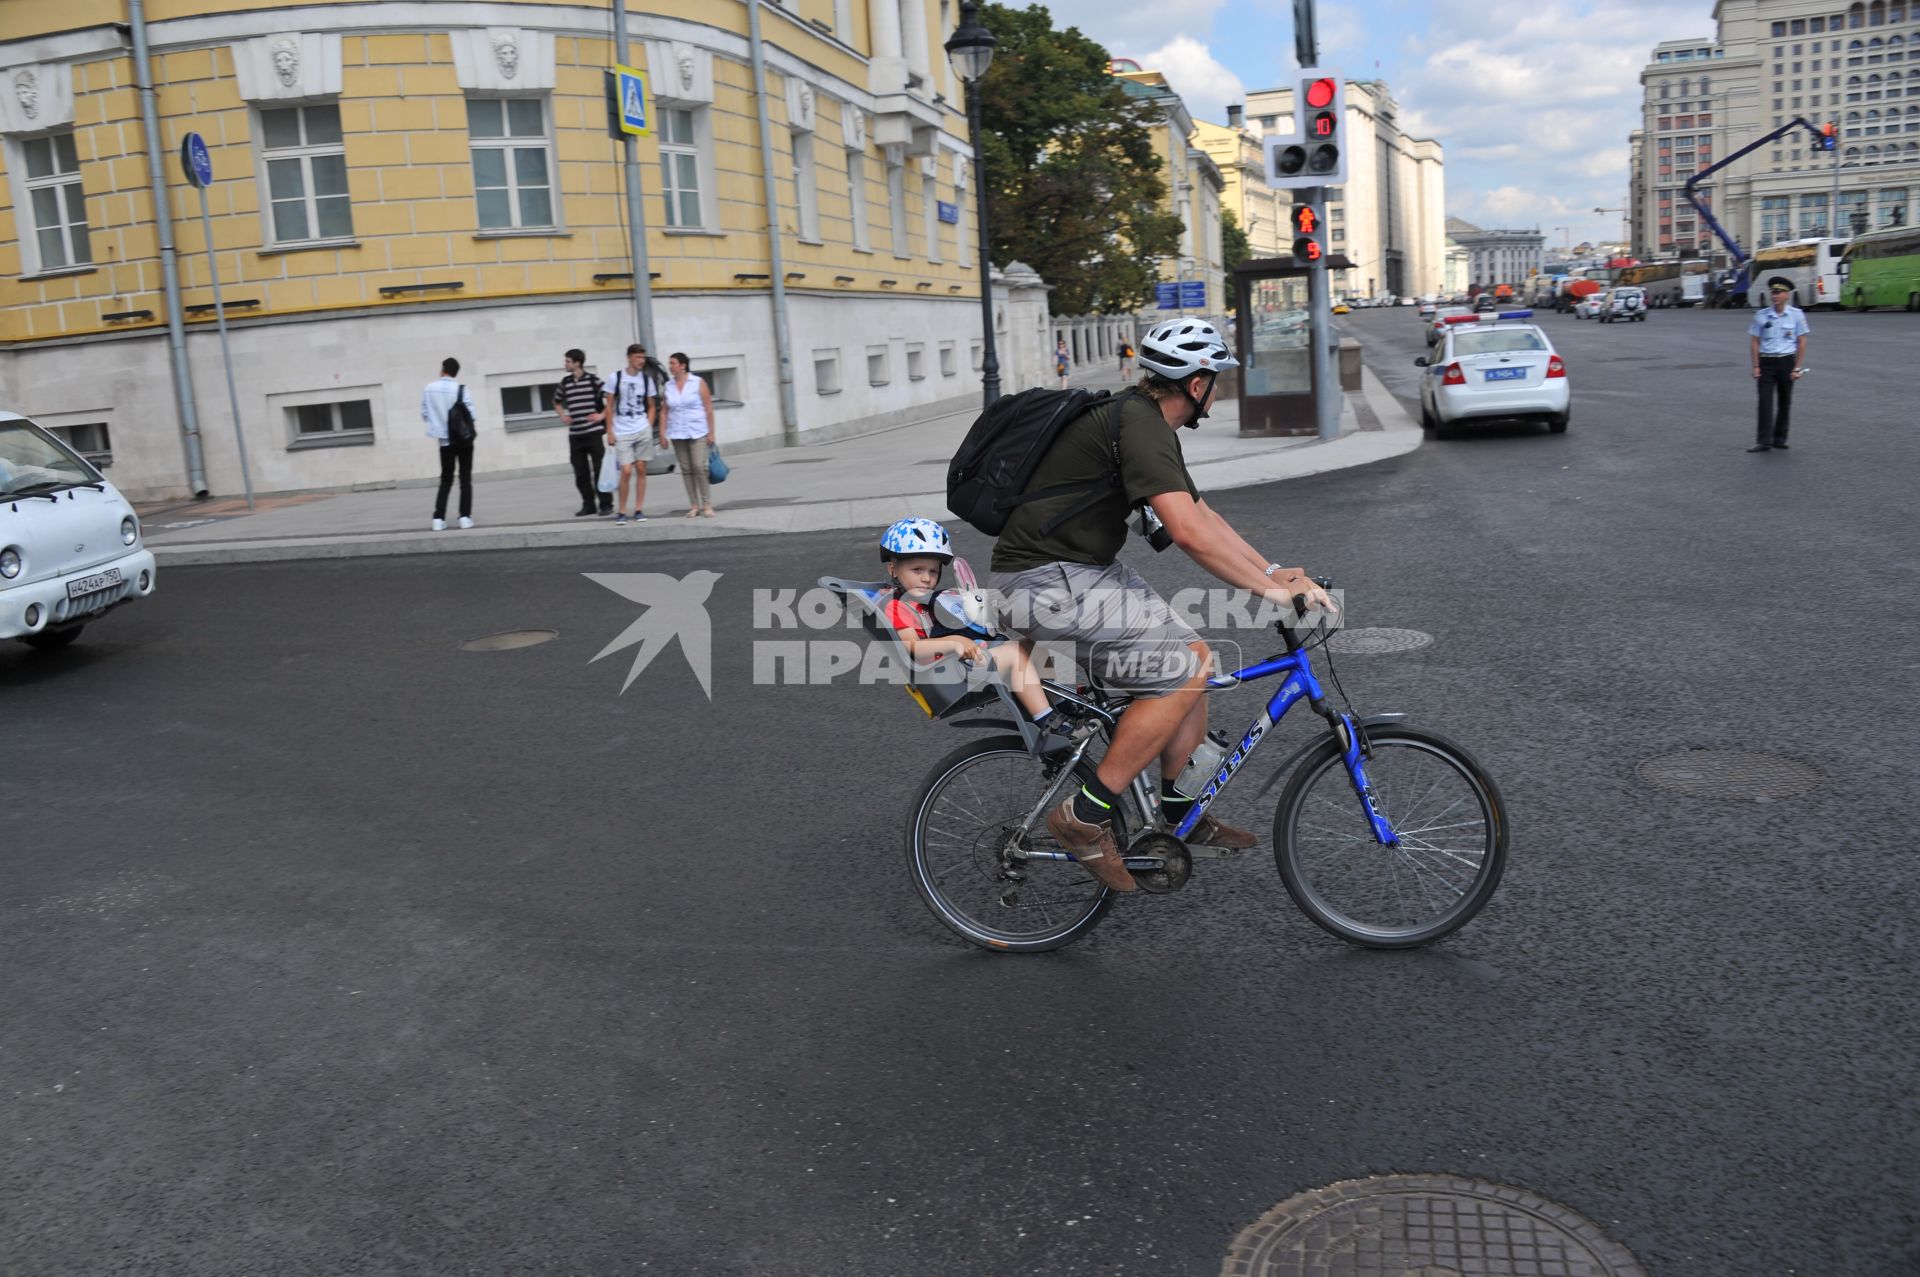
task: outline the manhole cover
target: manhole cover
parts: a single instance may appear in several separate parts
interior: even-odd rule
[[[512,631],[469,639],[459,644],[459,650],[471,652],[487,652],[511,650],[535,646],[558,638],[558,632],[550,629],[529,629]]]
[[[1769,753],[1695,749],[1657,756],[1643,761],[1636,768],[1639,778],[1654,788],[1689,796],[1742,801],[1766,801],[1801,796],[1822,786],[1826,777],[1816,766],[1793,758]]]
[[[1330,649],[1338,654],[1382,654],[1415,650],[1432,644],[1434,636],[1418,630],[1378,627],[1336,630],[1327,642]]]
[[[1444,1175],[1414,1175],[1348,1181],[1304,1193],[1277,1206],[1235,1238],[1222,1269],[1222,1277],[1476,1277],[1503,1273],[1515,1277],[1647,1277],[1631,1254],[1579,1214],[1517,1188]]]

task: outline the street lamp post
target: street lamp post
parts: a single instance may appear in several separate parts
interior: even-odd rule
[[[964,82],[969,128],[973,149],[980,266],[983,333],[982,379],[985,406],[990,407],[1000,398],[1000,381],[994,333],[987,185],[981,146],[980,84],[992,61],[997,39],[979,23],[977,0],[963,0],[959,25],[944,46],[954,70]]]

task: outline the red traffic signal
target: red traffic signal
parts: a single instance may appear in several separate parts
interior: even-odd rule
[[[1331,77],[1322,77],[1311,81],[1307,86],[1305,92],[1305,99],[1307,106],[1317,109],[1324,108],[1332,104],[1337,90],[1337,81]]]
[[[1321,226],[1321,219],[1314,206],[1302,204],[1293,207],[1291,216],[1294,231],[1297,236],[1318,236]]]

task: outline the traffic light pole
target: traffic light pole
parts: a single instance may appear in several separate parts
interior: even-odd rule
[[[1318,437],[1326,441],[1339,437],[1342,403],[1335,359],[1335,343],[1327,252],[1306,266],[1309,291],[1310,372]],[[1316,0],[1294,0],[1296,31],[1296,53],[1303,71],[1318,64]],[[1326,187],[1312,187],[1300,192],[1310,205],[1324,214],[1328,208]],[[1295,117],[1301,135],[1307,134],[1308,104],[1296,89]]]

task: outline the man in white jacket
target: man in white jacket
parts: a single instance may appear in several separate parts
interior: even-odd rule
[[[474,446],[473,439],[460,440],[450,436],[448,414],[456,400],[462,402],[472,421],[477,425],[477,410],[470,393],[457,381],[460,365],[457,359],[449,357],[442,361],[441,375],[422,389],[421,417],[426,426],[426,434],[438,441],[440,450],[440,479],[431,525],[433,531],[444,531],[448,500],[457,465],[460,487],[459,528],[472,529],[472,477]]]

